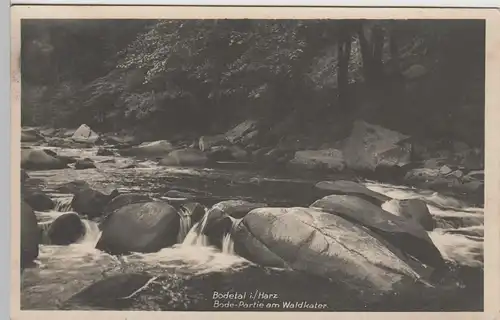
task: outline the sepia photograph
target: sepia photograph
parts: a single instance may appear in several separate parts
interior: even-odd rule
[[[19,136],[16,169],[20,173],[18,207],[17,249],[20,310],[125,311],[183,311],[350,312],[485,311],[485,189],[486,19],[392,18],[207,18],[58,18],[23,18],[19,20]]]

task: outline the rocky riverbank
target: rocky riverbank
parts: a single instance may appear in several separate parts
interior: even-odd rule
[[[232,289],[243,292],[263,291],[279,295],[279,304],[287,301],[296,306],[301,302],[326,304],[328,310],[411,310],[418,307],[433,310],[477,310],[482,308],[483,217],[481,196],[484,183],[479,151],[462,146],[440,158],[427,157],[425,161],[415,160],[415,153],[425,156],[405,135],[363,122],[357,122],[348,138],[334,148],[313,150],[283,150],[276,147],[268,151],[257,144],[260,127],[256,122],[246,121],[219,137],[200,137],[196,143],[179,140],[136,141],[132,136],[100,135],[84,125],[74,132],[63,130],[23,130],[21,157],[22,212],[21,219],[23,284],[22,289],[24,308],[103,309],[141,310],[213,310],[212,292]],[[50,280],[55,281],[67,270],[60,263],[65,259],[82,274],[75,284],[56,294],[57,300],[50,303],[36,293],[35,287]],[[406,182],[406,187],[361,179],[362,175]],[[280,175],[267,175],[276,170]]]

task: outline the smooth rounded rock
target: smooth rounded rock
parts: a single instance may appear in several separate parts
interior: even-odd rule
[[[136,203],[127,205],[114,212],[103,226],[102,231],[102,235],[97,244],[96,248],[112,254],[124,254],[132,252],[141,252],[145,253],[158,251],[162,249],[173,245],[176,243],[180,225],[180,218],[176,209],[165,202],[155,201],[156,202]]]
[[[40,191],[35,191],[37,192],[30,193],[24,196],[24,200],[35,210],[38,211],[45,211],[50,210],[54,208],[54,203],[52,199],[44,193]]]
[[[411,267],[383,243],[362,228],[340,217],[312,208],[296,208],[261,208],[255,209],[248,213],[236,227],[233,236],[235,243],[235,250],[244,257],[261,265],[286,268],[302,271],[309,274],[335,280],[343,283],[366,298],[377,298],[380,294],[398,292],[399,290],[410,289],[420,277]]]
[[[51,224],[48,230],[47,235],[51,244],[56,245],[68,245],[75,242],[81,238],[85,235],[85,227],[78,214],[74,213],[66,213],[56,218]]]

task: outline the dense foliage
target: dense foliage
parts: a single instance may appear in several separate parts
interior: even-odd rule
[[[143,129],[164,135],[187,131],[201,133],[219,132],[239,121],[250,117],[265,119],[269,126],[293,115],[301,122],[378,115],[378,121],[401,130],[409,130],[455,136],[466,135],[474,143],[482,140],[484,93],[484,23],[480,21],[449,21],[407,20],[389,21],[327,20],[73,20],[24,20],[22,28],[22,123],[32,125],[75,126],[85,122],[98,130]],[[461,132],[463,125],[478,129]],[[420,130],[425,125],[431,129]],[[417,125],[415,119],[423,122]]]

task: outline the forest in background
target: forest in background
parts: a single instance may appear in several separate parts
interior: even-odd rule
[[[23,20],[21,60],[22,84],[22,126],[77,127],[84,122],[99,132],[131,132],[165,140],[176,135],[198,136],[223,132],[246,119],[258,119],[266,129],[262,140],[269,144],[302,136],[308,147],[345,137],[353,120],[363,119],[415,137],[463,141],[473,146],[484,147],[484,129],[485,22],[477,20]]]

